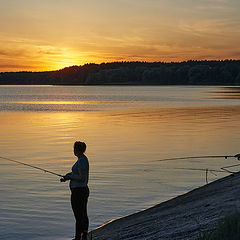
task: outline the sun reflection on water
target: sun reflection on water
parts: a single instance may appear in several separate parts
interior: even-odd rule
[[[55,104],[60,105],[60,104],[64,105],[69,104],[73,105],[77,105],[94,104],[118,104],[131,103],[129,102],[122,102],[124,101],[119,102],[113,101],[115,102],[109,101],[16,101],[13,103],[30,104],[37,104],[35,105],[44,104]]]

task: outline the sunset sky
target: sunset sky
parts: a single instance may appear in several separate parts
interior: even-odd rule
[[[118,61],[180,61],[192,59],[210,59],[240,59],[240,0],[90,0],[86,1],[78,0],[0,0],[0,72],[7,71],[19,71],[24,70],[31,71],[54,70],[73,65],[80,65],[92,62],[96,63]]]

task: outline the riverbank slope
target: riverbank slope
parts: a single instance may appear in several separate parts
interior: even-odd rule
[[[92,231],[92,239],[103,240],[154,240],[158,239],[165,240],[193,240],[197,238],[201,232],[212,228],[220,219],[237,211],[240,209],[240,172],[228,176],[193,190],[187,193],[159,204],[155,206],[140,212],[115,220],[97,229]]]

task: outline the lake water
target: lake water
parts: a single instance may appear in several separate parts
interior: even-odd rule
[[[187,167],[196,168],[209,168],[218,169],[224,166],[239,163],[234,159],[195,159],[161,162],[155,160],[174,157],[206,155],[231,155],[240,152],[240,101],[239,88],[168,86],[0,86],[0,156],[21,161],[62,174],[68,173],[76,159],[72,153],[73,143],[77,140],[85,141],[87,145],[87,155],[90,162],[90,192],[89,207],[90,229],[93,229],[108,221],[146,208],[205,184],[205,172],[174,169]],[[54,240],[68,239],[74,235],[74,219],[70,204],[70,194],[67,183],[60,183],[58,177],[24,166],[0,159],[0,239],[17,240]],[[208,178],[209,182],[226,175],[224,172],[216,175],[209,173]]]

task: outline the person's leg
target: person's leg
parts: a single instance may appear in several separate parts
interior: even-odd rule
[[[84,191],[84,193],[82,201],[82,223],[83,231],[82,240],[86,240],[87,238],[88,229],[89,225],[89,221],[87,211],[87,206],[89,194],[89,190],[87,187]]]
[[[75,218],[76,222],[75,227],[75,239],[77,240],[81,240],[81,236],[83,231],[82,224],[82,215],[81,210],[82,212],[81,199],[81,190],[79,189],[73,189],[72,191],[71,198],[71,202],[72,208]]]

